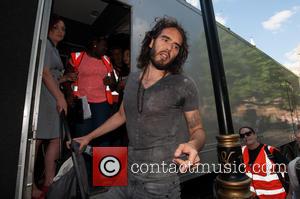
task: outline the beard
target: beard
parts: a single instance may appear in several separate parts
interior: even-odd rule
[[[152,64],[155,68],[159,70],[163,70],[168,71],[172,66],[175,59],[176,58],[174,58],[170,60],[168,61],[170,62],[164,63],[164,60],[160,59],[161,60],[157,60],[156,61],[155,56],[159,54],[157,53],[156,52],[154,48],[152,48],[150,52],[150,60]]]

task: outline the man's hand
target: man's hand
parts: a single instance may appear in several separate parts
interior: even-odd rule
[[[103,84],[107,86],[108,84],[108,86],[112,84],[113,84],[113,80],[112,77],[108,76],[105,76],[103,79]]]
[[[79,148],[80,149],[78,150],[82,152],[85,147],[89,144],[90,140],[88,136],[84,136],[76,138],[75,138],[72,140],[80,144]],[[71,144],[68,140],[67,144],[67,148],[71,149],[70,148],[70,144]]]
[[[181,172],[186,172],[188,168],[191,168],[195,166],[200,162],[200,158],[196,149],[191,143],[184,143],[179,145],[174,154],[174,158],[173,161],[178,164]],[[186,160],[181,159],[182,156],[186,154],[188,157],[188,159]]]
[[[111,76],[107,76],[103,79],[103,83],[105,86],[109,86],[112,91],[115,91],[117,86],[117,84],[115,78]]]
[[[200,158],[198,154],[198,150],[199,151],[203,148],[205,140],[205,133],[203,129],[200,117],[200,113],[198,109],[196,109],[192,111],[185,112],[185,117],[188,125],[190,136],[190,141],[179,145],[174,154],[174,158],[173,161],[181,166],[179,167],[181,172],[186,172],[187,169],[195,167],[200,162]],[[187,160],[185,160],[181,159],[182,155],[188,155]]]

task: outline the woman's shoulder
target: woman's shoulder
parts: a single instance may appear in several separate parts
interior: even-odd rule
[[[46,45],[46,49],[56,49],[55,45],[53,43],[50,39],[47,39]]]

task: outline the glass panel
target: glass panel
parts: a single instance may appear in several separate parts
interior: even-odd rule
[[[291,96],[288,96],[287,85],[287,80],[292,87],[299,89],[297,76],[292,73],[261,51],[230,31],[223,27],[218,28],[224,64],[230,99],[232,113],[235,131],[237,132],[240,127],[246,125],[251,126],[257,131],[263,142],[278,146],[283,144],[289,142],[289,134],[293,133],[293,124],[295,119],[291,112],[290,104]]]

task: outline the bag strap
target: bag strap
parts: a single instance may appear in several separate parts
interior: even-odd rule
[[[85,190],[82,175],[80,171],[79,165],[78,161],[76,157],[79,152],[79,144],[76,142],[72,141],[72,139],[69,126],[67,120],[64,110],[60,113],[60,117],[62,124],[63,129],[66,135],[68,141],[71,141],[70,148],[71,146],[71,152],[73,164],[75,171],[76,175],[77,183],[79,187],[79,191],[80,193],[81,199],[86,199],[88,198],[87,193]]]
[[[279,169],[276,167],[275,170],[276,173],[280,181],[286,192],[286,193],[288,192],[288,188],[286,184],[285,185],[285,180],[279,172]],[[266,145],[265,144],[264,149],[266,153],[268,158],[276,164],[277,163],[279,162],[277,161],[276,160],[276,159],[274,155],[272,154],[268,148],[268,145]],[[278,165],[274,165],[276,166],[277,166]]]

